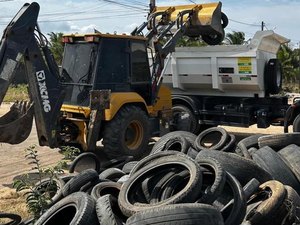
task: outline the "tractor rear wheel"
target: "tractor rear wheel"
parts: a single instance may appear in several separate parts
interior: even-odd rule
[[[125,155],[132,156],[137,159],[147,152],[148,144],[150,137],[150,126],[148,117],[144,111],[140,108],[136,106],[126,106],[119,110],[119,111],[113,119],[113,120],[107,123],[104,129],[103,142],[104,148],[106,153],[108,157],[113,158],[123,156]]]

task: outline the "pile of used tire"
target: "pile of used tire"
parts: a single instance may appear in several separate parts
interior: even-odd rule
[[[254,135],[246,138],[237,143],[234,135],[227,133],[223,128],[211,128],[204,131],[197,136],[189,132],[177,131],[167,134],[159,139],[154,145],[150,155],[139,161],[133,161],[117,165],[118,168],[111,168],[101,171],[99,163],[95,163],[95,169],[87,169],[79,173],[57,179],[57,190],[52,199],[53,206],[42,215],[35,224],[40,225],[69,224],[92,225],[96,224],[105,225],[117,225],[121,224],[134,225],[152,224],[203,225],[289,225],[300,224],[300,146],[300,133],[269,135]],[[71,173],[79,161],[86,157],[95,158],[92,153],[84,153],[73,162]]]

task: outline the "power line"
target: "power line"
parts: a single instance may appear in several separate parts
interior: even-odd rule
[[[249,26],[260,27],[262,26],[257,24],[252,24],[244,22],[238,21],[233,19],[229,19],[229,21],[230,21],[241,24]]]
[[[142,11],[146,11],[147,9],[134,6],[125,4],[123,3],[118,2],[111,0],[100,0],[98,1],[103,1],[111,3],[117,5],[125,7],[132,9],[137,9]]]
[[[81,21],[85,20],[100,19],[110,19],[119,18],[135,16],[139,15],[142,16],[145,14],[143,13],[125,13],[127,14],[122,14],[107,16],[99,16],[89,17],[79,18],[69,19],[63,18],[65,19],[49,20],[40,20],[37,22],[42,23],[62,22],[67,21],[65,22],[72,21]],[[7,25],[7,23],[0,23],[0,25]]]
[[[192,3],[195,4],[197,3],[192,0],[187,0],[187,1]]]

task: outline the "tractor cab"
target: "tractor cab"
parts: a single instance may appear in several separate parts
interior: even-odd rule
[[[64,54],[61,71],[62,82],[66,89],[65,104],[89,106],[89,95],[91,90],[109,89],[113,92],[135,92],[142,96],[149,105],[151,101],[151,78],[147,53],[146,39],[141,37],[137,37],[125,35],[114,35],[95,33],[96,34],[76,35],[67,35],[62,38],[65,45]]]

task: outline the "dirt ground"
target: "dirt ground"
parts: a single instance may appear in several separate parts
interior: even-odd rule
[[[31,145],[37,145],[38,155],[41,162],[42,166],[46,167],[51,165],[55,165],[62,157],[58,152],[57,149],[51,149],[47,147],[42,147],[38,146],[37,133],[34,126],[29,137],[27,140],[20,144],[15,145],[0,143],[0,158],[1,156],[0,165],[0,189],[4,187],[10,187],[12,182],[14,178],[22,174],[30,172],[32,166],[28,164],[28,160],[24,158],[25,154],[24,150]],[[257,129],[256,125],[249,128],[242,128],[230,127],[224,126],[225,129],[237,136],[237,139],[241,139],[250,135],[260,133],[266,134],[283,133],[283,127],[271,127],[267,129]],[[2,115],[9,110],[10,104],[2,104],[0,107],[0,115]]]
[[[34,126],[30,135],[27,140],[22,143],[14,145],[4,143],[0,143],[0,158],[1,156],[0,165],[0,189],[4,187],[10,187],[13,179],[19,175],[28,173],[31,169],[32,165],[28,165],[28,160],[25,159],[25,149],[32,145],[37,145],[36,150],[38,151],[38,155],[42,166],[45,167],[56,164],[63,156],[57,152],[59,151],[55,149],[51,149],[47,147],[42,147],[38,146],[37,132]],[[2,115],[9,110],[11,104],[2,104],[0,107],[0,115]]]

